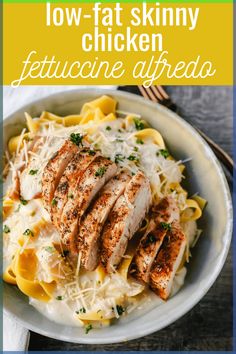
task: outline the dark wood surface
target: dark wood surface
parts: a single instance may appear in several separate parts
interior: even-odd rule
[[[211,351],[225,351],[232,350],[232,256],[232,252],[230,252],[224,267],[220,275],[215,283],[203,299],[188,313],[183,317],[171,325],[164,329],[148,336],[125,343],[109,345],[87,345],[73,344],[59,341],[44,337],[35,333],[31,333],[29,350],[55,350],[102,351],[123,350],[127,351],[152,350],[152,351],[163,350],[190,351],[188,350]],[[194,125],[198,127],[229,153],[232,154],[232,126],[233,122],[232,103],[232,89],[229,87],[174,86],[176,87],[165,87],[172,99],[179,107],[181,116]],[[135,92],[135,88],[130,86],[123,89]]]

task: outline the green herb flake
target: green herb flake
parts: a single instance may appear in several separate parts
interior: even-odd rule
[[[84,314],[86,313],[86,309],[83,307],[76,311],[76,315],[77,314],[85,313]]]
[[[90,330],[94,329],[93,328],[92,324],[87,324],[89,325],[86,325],[85,329],[85,333],[88,334]]]
[[[111,129],[110,125],[109,127],[108,125],[106,128],[107,131],[110,131]]]
[[[10,228],[5,224],[3,228],[3,231],[5,234],[10,233]]]
[[[34,237],[34,234],[32,230],[28,229],[26,229],[23,234],[23,235],[28,236]]]
[[[136,146],[132,149],[137,152],[139,150],[138,147],[137,148]]]
[[[80,145],[83,146],[82,139],[83,141],[83,135],[82,135],[79,133],[72,133],[70,136],[71,143],[72,141],[75,145],[80,146]]]
[[[33,175],[37,174],[38,170],[34,170],[32,168],[29,172],[29,175]]]
[[[106,171],[106,168],[105,167],[102,167],[98,168],[99,169],[95,172],[95,176],[98,177],[98,176],[102,177]]]
[[[116,305],[116,309],[118,313],[119,317],[120,316],[125,312],[125,309],[120,305]]]
[[[161,228],[167,231],[171,231],[171,224],[163,222],[160,223]]]
[[[57,295],[56,300],[60,301],[63,300],[63,296],[58,296]]]
[[[144,143],[144,141],[142,139],[138,138],[137,137],[136,143],[139,144],[143,145]]]
[[[136,156],[131,154],[127,159],[131,161],[138,162],[139,162],[139,158]]]
[[[120,129],[117,130],[119,131],[117,132],[122,133],[122,130]]]
[[[136,129],[139,130],[143,130],[145,128],[144,124],[141,119],[137,118],[134,118],[133,120],[135,124]]]
[[[53,253],[55,250],[55,248],[51,246],[47,246],[46,248],[45,246],[45,251],[47,251],[49,253]]]
[[[21,197],[19,198],[22,205],[27,205],[28,203],[29,202],[25,200]]]
[[[169,157],[170,156],[170,152],[169,154],[168,150],[164,149],[160,149],[158,153],[157,151],[157,155],[158,157],[160,153],[165,159]]]
[[[90,149],[88,153],[89,153],[90,156],[93,156],[97,153],[95,151]]]
[[[74,197],[74,195],[72,193],[68,195],[68,198],[73,199]]]
[[[51,201],[52,206],[56,206],[58,202],[57,201],[56,199],[52,199],[52,203]]]
[[[116,141],[119,142],[124,142],[124,140],[120,138],[117,138]]]
[[[120,154],[116,154],[115,159],[115,163],[121,162],[124,161],[124,156]]]

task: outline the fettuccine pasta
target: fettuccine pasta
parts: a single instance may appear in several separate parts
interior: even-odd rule
[[[147,122],[136,114],[127,112],[121,116],[117,111],[117,101],[110,97],[104,96],[84,104],[80,112],[64,116],[45,111],[37,118],[25,112],[26,128],[17,136],[11,137],[8,143],[8,151],[11,157],[7,164],[9,172],[5,180],[5,193],[3,204],[4,268],[3,281],[16,286],[30,298],[30,303],[42,312],[54,314],[55,320],[60,322],[62,318],[68,323],[79,326],[97,327],[110,325],[114,319],[118,319],[125,312],[130,313],[142,303],[141,299],[146,297],[148,293],[147,287],[129,276],[129,269],[134,253],[134,248],[128,249],[117,271],[109,275],[101,264],[92,272],[85,271],[81,266],[80,253],[77,259],[70,256],[61,241],[57,230],[52,224],[49,215],[43,206],[41,184],[43,170],[48,161],[71,134],[81,134],[91,147],[123,168],[134,174],[139,170],[144,171],[149,179],[151,187],[153,201],[157,202],[166,196],[172,195],[181,212],[181,224],[188,240],[186,251],[180,270],[191,255],[190,249],[199,233],[196,222],[201,216],[206,203],[204,199],[196,195],[191,198],[181,184],[185,166],[183,161],[176,161],[167,148],[161,132],[148,126]],[[149,217],[147,216],[138,231],[139,238],[144,235],[149,226]],[[11,198],[12,190],[15,192],[16,198]]]

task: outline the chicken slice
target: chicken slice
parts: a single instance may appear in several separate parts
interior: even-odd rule
[[[148,283],[149,281],[149,277],[150,271],[156,256],[168,231],[160,227],[155,226],[155,228],[151,230],[148,234],[144,235],[141,240],[133,258],[129,273],[138,280]]]
[[[165,239],[162,246],[160,251],[156,258],[151,271],[150,276],[150,285],[153,291],[164,300],[165,300],[169,297],[176,272],[177,271],[182,260],[186,245],[186,238],[178,222],[174,221],[171,225],[171,229]]]
[[[180,217],[180,211],[174,198],[170,196],[168,196],[164,198],[157,204],[158,205],[153,207],[152,211],[153,219],[154,217],[156,223],[160,223],[162,222],[167,223],[171,223],[175,220],[179,221]]]
[[[26,168],[28,161],[27,162],[29,152],[35,152],[38,148],[38,146],[43,143],[41,143],[42,139],[38,136],[37,136],[31,141],[27,143],[25,141],[24,144],[26,144],[26,149],[22,148],[20,152],[16,157],[14,161],[14,164],[15,168],[12,172],[11,175],[12,179],[12,183],[9,191],[8,192],[9,197],[13,199],[17,199],[21,196],[24,199],[29,199],[24,195],[25,191],[22,187],[22,183],[21,174],[24,173],[24,169]],[[27,188],[29,189],[30,184],[27,184]],[[33,198],[28,198],[31,199]]]
[[[78,247],[81,252],[82,250],[82,259],[81,257],[82,264],[85,268],[90,271],[94,270],[97,266],[99,262],[100,250],[100,238],[102,229],[105,222],[107,218],[109,213],[114,205],[116,201],[124,191],[125,188],[131,177],[127,172],[123,170],[116,176],[111,179],[102,189],[98,197],[90,208],[88,212],[85,216],[81,223],[78,239]]]
[[[42,178],[42,190],[44,205],[48,212],[50,213],[51,205],[53,198],[54,193],[65,169],[69,162],[78,151],[78,146],[69,140],[66,140],[63,144],[61,148],[54,154],[48,162],[44,170]]]
[[[110,214],[107,222],[104,227],[102,238],[102,247],[101,260],[108,273],[112,273],[119,264],[126,250],[128,242],[140,226],[150,206],[151,200],[151,192],[149,180],[147,178],[140,170],[136,175],[134,175],[128,184],[123,195],[120,196]]]
[[[51,217],[52,221],[55,225],[59,228],[62,211],[68,199],[74,197],[74,191],[87,167],[90,165],[99,154],[99,153],[94,151],[89,148],[84,148],[78,152],[72,159],[67,166],[54,193],[54,202],[51,206]]]
[[[146,283],[150,282],[149,281],[149,275],[154,261],[158,253],[166,235],[169,228],[173,220],[179,220],[180,211],[175,200],[170,197],[166,197],[156,206],[152,209],[150,221],[146,232],[142,238],[136,251],[130,269],[130,274],[137,279]]]
[[[69,198],[67,202],[64,207],[61,217],[60,230],[63,242],[69,245],[70,248],[73,253],[78,253],[75,237],[78,233],[78,229],[81,218],[88,207],[90,203],[95,196],[108,180],[112,178],[116,174],[117,170],[117,165],[102,156],[98,156],[89,166],[84,173],[81,179],[75,189],[73,194],[73,198]]]

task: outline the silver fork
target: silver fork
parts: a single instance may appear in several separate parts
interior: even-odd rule
[[[178,108],[176,104],[174,104],[169,96],[163,88],[162,86],[151,86],[147,88],[143,86],[139,85],[138,88],[143,97],[147,99],[160,104],[174,111],[175,112],[177,112]],[[234,164],[233,159],[217,144],[204,133],[199,129],[197,127],[193,126],[195,129],[208,144],[212,149],[217,157],[221,161],[231,174],[233,174]]]

